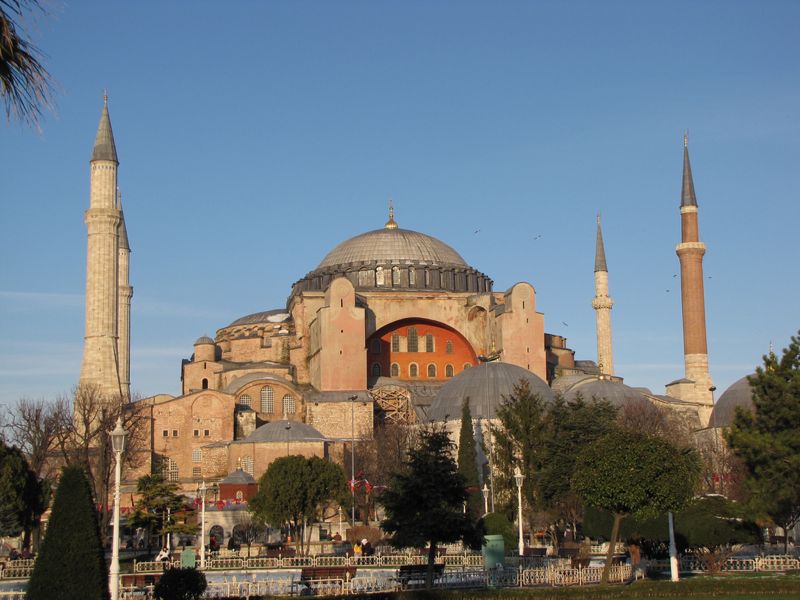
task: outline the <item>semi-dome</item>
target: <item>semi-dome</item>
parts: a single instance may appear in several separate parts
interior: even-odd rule
[[[285,420],[280,420],[267,423],[259,427],[248,436],[241,441],[244,443],[269,443],[306,442],[310,441],[319,442],[327,441],[327,439],[323,434],[313,427],[304,423],[300,422]]]
[[[471,417],[495,419],[497,409],[507,397],[511,395],[521,379],[527,381],[531,392],[538,395],[547,402],[553,401],[554,394],[545,381],[526,369],[509,363],[492,362],[466,369],[447,383],[440,389],[427,413],[430,421],[443,421],[447,419],[460,419],[463,399],[469,398]]]
[[[716,402],[712,411],[709,423],[710,427],[731,427],[737,406],[749,410],[753,410],[752,388],[745,375],[726,389]]]
[[[570,401],[574,400],[579,396],[587,401],[593,399],[606,400],[616,407],[620,407],[629,404],[643,401],[647,401],[646,397],[639,391],[617,380],[599,377],[591,376],[574,376],[556,379],[553,384],[554,389],[562,394],[565,400]],[[563,383],[558,379],[566,379]]]
[[[382,228],[357,235],[341,243],[328,253],[318,266],[318,269],[372,261],[404,264],[411,263],[431,265],[450,265],[464,267],[468,266],[464,260],[452,247],[433,237],[419,232],[398,228]]]

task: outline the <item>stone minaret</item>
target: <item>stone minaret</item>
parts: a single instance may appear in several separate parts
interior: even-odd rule
[[[118,314],[117,321],[118,343],[118,359],[121,390],[124,397],[129,397],[130,391],[130,319],[131,301],[133,294],[133,290],[129,280],[129,264],[130,250],[122,206],[122,195],[118,192],[118,208],[120,213],[118,255]]]
[[[699,240],[698,210],[688,150],[688,136],[684,135],[684,146],[682,192],[680,211],[682,239],[676,250],[680,263],[682,311],[684,344],[685,380],[676,385],[677,396],[684,400],[698,402],[710,407],[713,403],[713,384],[709,374],[704,299],[704,279],[702,263],[706,245]]]
[[[598,365],[601,375],[614,375],[611,323],[611,312],[613,301],[608,294],[608,275],[599,215],[598,213],[597,222],[595,265],[594,271],[595,281],[595,296],[592,302],[592,306],[596,312],[596,328]]]
[[[118,357],[118,295],[119,275],[118,270],[120,213],[117,200],[117,175],[118,161],[107,106],[107,97],[104,96],[104,104],[90,163],[90,205],[84,216],[88,234],[86,291],[85,342],[80,378],[80,385],[95,385],[108,399],[117,398],[122,393]]]

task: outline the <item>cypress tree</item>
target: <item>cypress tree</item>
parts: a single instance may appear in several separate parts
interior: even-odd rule
[[[108,586],[108,574],[101,542],[96,511],[94,507],[90,489],[85,473],[81,467],[71,466],[63,469],[56,493],[45,537],[29,583],[26,600],[107,600],[109,595]]]
[[[461,426],[459,438],[458,461],[458,472],[464,477],[469,495],[467,502],[468,512],[475,517],[479,517],[482,513],[483,503],[481,497],[480,485],[478,473],[476,448],[473,425],[469,403],[469,398],[465,398],[462,405]]]

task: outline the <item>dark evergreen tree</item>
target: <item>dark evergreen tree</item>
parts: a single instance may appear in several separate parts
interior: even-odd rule
[[[752,495],[751,504],[753,509],[768,516],[777,525],[788,530],[800,521],[800,336],[792,336],[790,345],[784,349],[780,359],[772,352],[763,357],[764,365],[758,368],[755,375],[748,380],[753,390],[753,412],[738,409],[732,426],[727,435],[728,443],[746,467],[747,475],[745,483]]]
[[[483,526],[462,509],[467,498],[465,482],[453,457],[453,444],[448,435],[442,428],[432,427],[421,431],[417,446],[408,452],[402,470],[394,475],[389,486],[380,496],[379,501],[385,508],[386,518],[381,524],[384,531],[392,534],[391,545],[397,548],[420,547],[429,544],[426,581],[427,588],[432,587],[435,558],[438,544],[460,541],[473,548],[479,548],[483,540]]]
[[[476,446],[473,425],[468,396],[462,403],[461,425],[459,438],[458,459],[458,471],[464,478],[468,494],[467,509],[476,518],[482,514],[483,504],[478,472]]]
[[[143,527],[149,530],[155,530],[162,539],[160,546],[166,545],[166,534],[184,534],[191,535],[197,532],[197,525],[189,521],[188,514],[194,512],[188,507],[186,498],[179,493],[179,486],[176,482],[166,481],[162,473],[156,473],[143,476],[137,481],[137,491],[139,495],[131,521],[131,525],[135,527]]]
[[[79,466],[64,468],[58,484],[45,537],[29,583],[26,598],[30,600],[106,600],[108,596],[108,573],[100,537],[96,510],[93,504],[90,487],[84,472]]]
[[[46,508],[46,488],[38,479],[35,474],[30,468],[22,452],[13,446],[7,446],[0,440],[0,536],[15,537],[24,531],[26,543],[30,540],[30,529],[38,523],[39,518]]]
[[[193,568],[174,568],[166,570],[154,587],[154,596],[159,600],[196,600],[201,597],[207,587],[207,581],[204,573]]]

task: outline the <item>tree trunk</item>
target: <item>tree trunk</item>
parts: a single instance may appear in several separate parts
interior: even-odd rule
[[[614,553],[620,528],[620,524],[625,515],[620,513],[614,513],[614,520],[608,549],[604,569],[601,578],[601,584],[605,584],[608,583],[610,571],[612,565]]]
[[[436,553],[436,542],[433,540],[431,540],[428,556],[427,568],[426,577],[426,590],[431,590],[433,586],[434,567],[435,563]]]

